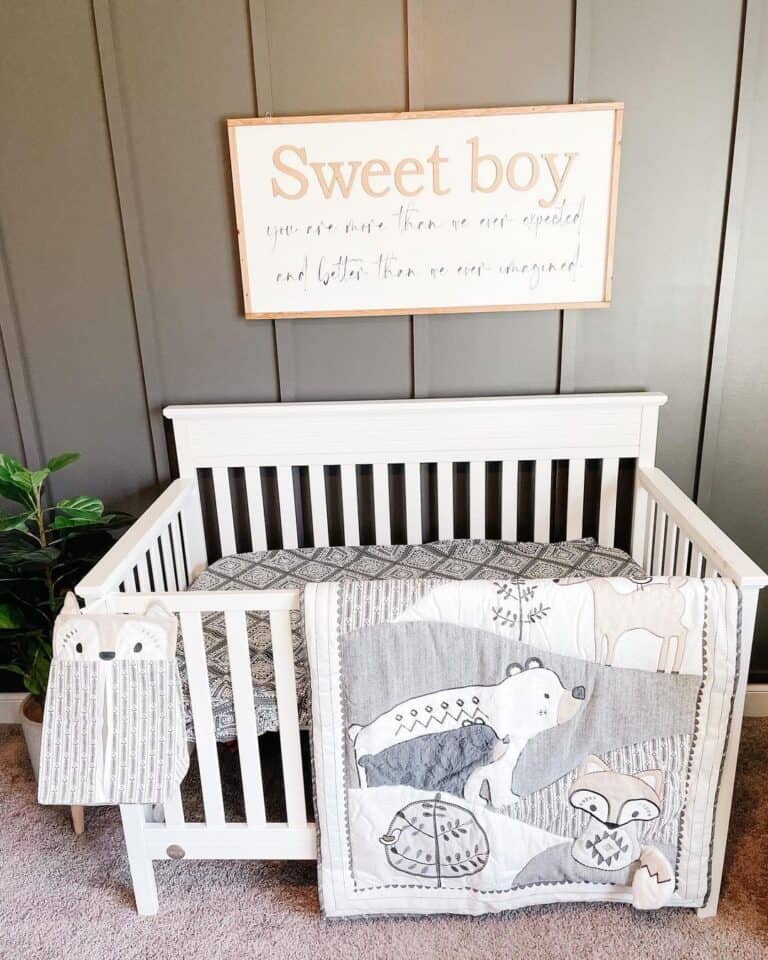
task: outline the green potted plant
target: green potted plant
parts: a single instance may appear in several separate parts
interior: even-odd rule
[[[110,547],[115,539],[115,533],[133,521],[126,513],[105,513],[101,500],[88,496],[60,499],[55,504],[47,505],[46,482],[51,474],[65,468],[80,458],[78,453],[66,453],[52,458],[43,469],[29,470],[8,454],[0,454],[0,497],[20,506],[14,513],[0,513],[0,670],[19,676],[28,695],[22,704],[21,721],[35,775],[38,771],[43,711],[52,651],[52,625],[61,608],[65,595]]]

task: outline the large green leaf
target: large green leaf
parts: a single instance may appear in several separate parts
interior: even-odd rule
[[[0,514],[0,532],[7,532],[13,530],[17,530],[23,532],[27,532],[27,523],[33,517],[34,512],[30,510],[18,515],[4,515]]]
[[[34,504],[33,488],[30,474],[17,460],[9,455],[0,453],[0,496],[29,507]]]
[[[13,629],[22,626],[23,622],[23,618],[19,610],[15,605],[7,603],[0,603],[0,629]]]
[[[48,565],[54,563],[60,557],[60,551],[53,547],[40,548],[30,544],[26,546],[12,543],[1,543],[0,548],[0,565],[15,567],[29,565]]]
[[[58,513],[52,525],[53,529],[59,530],[90,525],[104,522],[103,517],[104,506],[101,500],[86,496],[76,497],[76,498],[60,500],[56,505]]]
[[[70,452],[72,453],[65,453],[52,457],[48,462],[47,467],[50,472],[54,472],[62,469],[74,462],[80,459],[80,453]]]
[[[36,471],[32,471],[30,474],[30,478],[35,489],[39,488],[49,475],[51,471],[47,468],[43,468]]]

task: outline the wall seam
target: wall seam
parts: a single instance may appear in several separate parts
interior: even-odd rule
[[[148,267],[144,250],[138,200],[130,153],[127,120],[120,86],[111,12],[108,0],[91,0],[109,142],[134,320],[150,438],[157,482],[166,482],[170,472],[162,412],[165,394],[159,359],[158,339],[150,290]]]
[[[409,111],[425,109],[424,74],[424,46],[423,41],[424,13],[423,0],[405,0],[406,25],[407,103]],[[421,398],[429,396],[429,338],[431,318],[428,314],[410,316],[411,340],[412,393],[414,398]]]
[[[252,69],[258,117],[271,116],[273,109],[273,93],[267,7],[267,0],[248,0],[249,22],[251,38]],[[295,372],[294,347],[292,320],[271,319],[273,338],[278,394],[279,401],[293,401],[297,396]]]
[[[573,23],[572,28],[571,77],[570,99],[572,103],[585,102],[589,85],[589,75],[591,56],[591,31],[592,9],[591,0],[574,0],[572,10]],[[575,393],[576,385],[576,367],[575,344],[578,334],[574,328],[578,325],[583,315],[581,311],[573,310],[562,310],[561,315],[559,354],[559,363],[556,393]]]
[[[29,381],[20,328],[18,310],[11,288],[3,235],[0,228],[0,332],[13,402],[16,422],[25,462],[33,468],[42,464],[43,456],[38,422]]]
[[[752,119],[755,107],[762,16],[765,0],[744,0],[742,19],[730,156],[722,225],[720,260],[718,267],[707,374],[702,405],[700,440],[694,487],[694,499],[704,511],[710,503],[719,435],[729,340],[733,317],[746,184],[749,161]]]

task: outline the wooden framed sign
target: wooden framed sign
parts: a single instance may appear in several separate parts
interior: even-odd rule
[[[623,107],[618,103],[339,116],[228,120],[246,316],[252,318],[337,316],[603,307],[610,303],[612,266]]]

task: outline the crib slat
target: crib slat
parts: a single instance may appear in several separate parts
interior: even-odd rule
[[[617,458],[605,458],[602,463],[602,469],[598,535],[598,540],[601,545],[614,546],[618,471],[619,462]]]
[[[471,461],[469,469],[470,493],[470,537],[474,539],[484,539],[486,529],[486,465],[484,461]]]
[[[151,593],[152,589],[149,574],[146,555],[142,553],[140,560],[136,563],[136,569],[138,574],[139,588],[139,592],[144,593]]]
[[[277,466],[277,476],[282,534],[282,545],[284,549],[294,549],[298,547],[298,540],[294,494],[293,471],[292,467],[287,465]]]
[[[649,498],[647,500],[647,510],[643,558],[642,562],[644,571],[649,574],[651,573],[651,566],[653,543],[654,522],[656,514],[656,503]]]
[[[177,582],[180,591],[186,589],[188,585],[188,579],[185,565],[180,532],[180,519],[177,515],[171,522],[170,526]]]
[[[502,466],[502,493],[501,516],[501,536],[503,540],[512,541],[517,541],[518,491],[518,461],[503,461]]]
[[[161,531],[160,540],[160,549],[164,566],[166,583],[169,590],[173,591],[183,589],[177,581],[169,530],[167,526]]]
[[[219,467],[212,469],[215,502],[222,558],[236,553],[235,537],[232,506],[228,472],[227,468]]]
[[[246,615],[244,611],[225,611],[226,637],[232,687],[246,819],[249,825],[265,824],[266,820],[263,785],[258,740],[258,734],[254,704],[249,645],[246,626]]]
[[[452,539],[454,535],[453,483],[453,463],[448,461],[442,461],[437,464],[438,506],[438,535],[440,540]]]
[[[314,547],[329,547],[328,521],[327,514],[327,501],[325,483],[324,467],[320,464],[310,464],[309,469],[310,494],[314,543]]]
[[[407,540],[409,544],[419,544],[423,542],[422,523],[421,494],[421,463],[405,463],[406,510]]]
[[[293,827],[306,823],[306,813],[300,739],[293,649],[289,611],[273,611],[269,613],[272,639],[280,740],[288,824]]]
[[[583,534],[583,509],[584,493],[585,463],[584,459],[569,460],[568,475],[566,536],[568,540],[581,538]]]
[[[201,617],[199,612],[184,611],[179,614],[188,681],[206,821],[209,825],[220,826],[224,824],[224,811],[216,742]]]
[[[688,554],[690,542],[688,538],[683,535],[681,530],[675,567],[675,574],[679,576],[687,576],[687,568]]]
[[[536,460],[534,488],[534,541],[548,543],[550,539],[551,485],[552,460]]]
[[[670,576],[674,575],[675,545],[677,536],[678,528],[676,523],[670,521],[668,527],[665,545],[663,570],[662,571],[665,576]]]
[[[184,824],[184,816],[180,788],[177,786],[172,789],[170,796],[166,800],[163,805],[165,823],[169,826],[180,826]]]
[[[167,592],[163,577],[163,573],[157,539],[153,538],[149,547],[150,567],[154,583],[154,592]]]
[[[342,498],[345,545],[359,545],[360,541],[358,510],[356,467],[352,464],[341,464]]]
[[[134,577],[134,568],[132,568],[124,580],[121,585],[123,592],[131,594],[136,594],[136,587]]]
[[[267,543],[260,467],[245,467],[245,481],[252,549],[254,551],[263,551],[267,549]]]
[[[374,511],[376,538],[375,543],[382,545],[389,545],[391,541],[388,465],[387,463],[375,463],[373,467]]]
[[[702,569],[702,555],[700,550],[692,543],[690,570],[690,576],[693,578],[701,578],[703,575],[701,571]]]
[[[667,516],[666,512],[659,506],[657,506],[656,526],[653,556],[653,568],[652,573],[657,576],[662,574],[663,570],[663,557],[665,537],[665,531]]]

